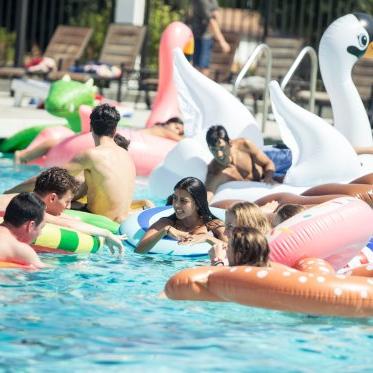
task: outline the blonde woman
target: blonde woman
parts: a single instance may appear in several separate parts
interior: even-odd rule
[[[225,233],[230,241],[233,230],[237,227],[245,227],[254,228],[264,236],[269,233],[272,228],[270,223],[266,215],[259,206],[251,202],[238,202],[228,209],[226,210],[225,219]],[[224,264],[228,265],[227,251],[227,244],[218,244],[213,246],[209,252],[212,265],[217,265],[214,263],[223,261]]]

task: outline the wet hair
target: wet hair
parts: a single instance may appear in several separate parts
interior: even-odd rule
[[[174,187],[174,191],[179,190],[184,190],[190,194],[194,200],[197,207],[199,216],[200,216],[205,224],[217,218],[212,213],[209,208],[207,198],[207,192],[205,186],[203,182],[197,178],[193,177],[187,177],[180,180]],[[173,214],[169,219],[176,220],[176,214]]]
[[[216,125],[209,128],[206,134],[206,141],[209,147],[210,146],[215,146],[221,138],[227,142],[231,141],[226,130],[223,126],[219,125]]]
[[[264,235],[270,232],[271,228],[270,222],[266,216],[262,211],[259,206],[254,203],[250,202],[238,202],[228,209],[227,211],[232,214],[235,218],[237,227],[249,227],[257,229],[259,231]]]
[[[177,117],[171,117],[171,118],[164,122],[156,122],[155,125],[162,126],[169,125],[167,124],[174,123],[178,123],[184,125],[184,123],[181,118]]]
[[[117,125],[120,119],[120,115],[116,108],[107,104],[103,104],[95,107],[92,111],[90,118],[90,123],[92,131],[95,135],[100,136],[107,136],[114,137],[116,131]]]
[[[233,253],[234,261],[233,265],[248,265],[260,267],[267,266],[270,251],[267,239],[258,229],[251,227],[235,227],[232,233],[232,237],[230,243]]]
[[[124,148],[122,149],[128,150],[128,148],[130,144],[130,140],[129,140],[125,137],[117,133],[116,133],[113,139],[114,139],[114,141],[118,146]]]
[[[305,209],[306,208],[302,205],[298,204],[285,204],[278,208],[278,209],[276,213],[278,217],[279,224],[284,221],[299,213],[304,211]]]
[[[166,200],[165,206],[172,206],[173,202],[173,196],[172,194],[168,196]]]
[[[172,123],[176,123],[181,124],[183,125],[184,123],[181,118],[177,117],[172,117],[165,122],[163,123],[166,125]]]
[[[68,191],[71,191],[73,195],[77,192],[80,184],[74,177],[69,174],[67,170],[59,167],[52,167],[40,173],[40,174],[36,179],[34,190],[35,193],[42,197],[49,193],[55,193],[60,198],[64,196]]]
[[[46,205],[35,193],[22,192],[11,199],[5,211],[4,218],[4,222],[10,224],[15,227],[19,227],[25,223],[29,221],[35,221],[37,227],[42,221],[44,217],[44,213]]]

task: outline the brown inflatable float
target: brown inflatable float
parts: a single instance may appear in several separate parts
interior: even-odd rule
[[[373,279],[368,277],[356,276],[336,275],[328,263],[321,259],[307,258],[297,264],[297,269],[274,263],[269,267],[252,267],[248,266],[230,267],[202,267],[183,270],[170,278],[165,287],[165,292],[168,298],[176,300],[230,301],[253,307],[259,307],[284,311],[305,313],[309,314],[354,317],[373,317]]]

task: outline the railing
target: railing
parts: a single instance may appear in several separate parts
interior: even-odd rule
[[[251,66],[260,58],[264,52],[267,60],[266,66],[266,70],[264,90],[264,98],[262,118],[262,132],[266,131],[265,130],[268,112],[269,100],[269,82],[271,78],[272,62],[272,54],[271,50],[267,44],[261,44],[256,47],[251,55],[243,67],[238,75],[233,88],[233,94],[237,96],[238,89],[242,80]]]
[[[280,85],[282,90],[284,90],[289,81],[292,77],[295,72],[306,55],[309,55],[311,63],[310,82],[310,89],[309,110],[314,113],[315,103],[315,95],[317,79],[318,67],[318,60],[316,52],[312,47],[306,45],[301,51],[284,77]]]

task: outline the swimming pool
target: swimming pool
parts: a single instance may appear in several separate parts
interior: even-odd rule
[[[44,254],[43,259],[56,267],[38,272],[0,271],[0,367],[2,371],[34,371],[38,370],[69,371],[121,371],[127,369],[144,372],[157,371],[244,371],[267,372],[277,371],[296,372],[330,371],[359,372],[370,371],[372,363],[373,320],[363,320],[317,317],[244,307],[232,304],[169,301],[157,297],[170,275],[183,268],[204,263],[205,261],[170,257],[134,255],[129,248],[125,256],[118,258],[106,253],[85,257]],[[21,166],[13,167],[10,159],[0,159],[0,192],[36,173],[39,169]],[[149,197],[149,192],[143,187],[138,187],[137,198]]]

